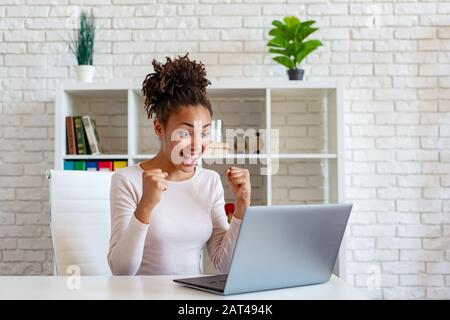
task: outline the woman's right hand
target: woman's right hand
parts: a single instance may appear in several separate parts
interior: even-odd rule
[[[160,201],[162,193],[167,189],[167,182],[165,179],[168,174],[160,169],[151,169],[143,172],[142,177],[142,181],[143,191],[142,196],[137,209],[135,213],[136,218],[143,223],[149,223],[151,211]]]
[[[152,169],[143,172],[142,176],[143,192],[141,200],[146,207],[152,208],[158,204],[161,198],[161,193],[167,189],[167,181],[164,179],[167,177],[167,173],[162,171],[161,169]]]

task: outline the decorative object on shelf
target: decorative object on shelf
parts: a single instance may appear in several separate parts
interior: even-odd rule
[[[234,137],[234,146],[233,150],[235,154],[245,154],[247,149],[247,141],[245,136],[243,133],[237,132]]]
[[[245,153],[250,154],[260,154],[264,147],[264,139],[259,131],[259,130],[256,131],[246,136],[244,143],[245,145]]]
[[[272,23],[275,27],[269,31],[269,35],[273,37],[267,44],[270,53],[279,54],[272,59],[281,64],[287,68],[289,80],[303,80],[304,73],[304,69],[298,69],[297,65],[301,63],[305,57],[318,48],[318,47],[323,45],[321,41],[317,39],[305,41],[305,40],[309,35],[318,30],[318,29],[311,26],[316,22],[312,20],[301,22],[296,16],[288,16],[283,18],[284,23],[278,20],[273,20]]]
[[[211,142],[216,142],[218,143],[222,142],[222,120],[212,120],[211,123]]]
[[[256,153],[259,154],[265,149],[265,140],[264,135],[263,137],[259,131],[256,132],[257,144],[257,148]]]
[[[261,135],[259,131],[255,131],[251,133],[243,133],[237,132],[233,138],[234,145],[233,146],[233,150],[235,154],[260,154],[264,147],[264,139]]]
[[[95,70],[93,65],[94,45],[95,33],[96,31],[95,18],[92,13],[89,17],[85,11],[80,14],[80,28],[74,30],[75,37],[69,45],[77,60],[78,65],[75,66],[75,70],[78,82],[92,82]]]
[[[219,157],[228,155],[229,144],[223,141],[223,134],[222,130],[223,126],[223,120],[211,120],[211,137],[210,142],[207,147],[204,153],[205,156],[217,156]]]

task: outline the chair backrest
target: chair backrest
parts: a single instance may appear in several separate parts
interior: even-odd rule
[[[109,197],[111,179],[113,172],[100,171],[72,171],[50,170],[46,173],[49,180],[51,232],[54,250],[55,267],[57,275],[66,275],[78,271],[83,275],[111,275],[107,260],[111,225],[110,220],[110,206]]]

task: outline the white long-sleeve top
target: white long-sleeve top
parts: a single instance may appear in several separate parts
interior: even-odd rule
[[[108,257],[108,262],[113,275],[150,275],[179,274],[194,275],[203,273],[201,255],[205,243],[212,263],[219,273],[228,273],[235,244],[240,226],[241,220],[234,217],[229,225],[224,208],[224,193],[219,174],[212,170],[196,167],[194,176],[187,180],[181,181],[168,181],[168,189],[162,193],[160,202],[154,207],[148,224],[141,223],[134,214],[142,195],[142,176],[143,170],[139,164],[116,170],[112,177],[110,193],[111,225],[111,233]]]

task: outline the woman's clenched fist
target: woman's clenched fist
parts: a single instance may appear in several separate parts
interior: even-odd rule
[[[161,198],[161,193],[167,189],[167,182],[165,178],[167,177],[167,172],[163,172],[161,169],[154,169],[148,170],[143,172],[142,177],[143,189],[143,193],[141,201],[142,201],[150,208],[152,208],[158,204]]]
[[[168,185],[166,179],[168,173],[164,172],[160,169],[151,169],[143,172],[142,177],[142,196],[135,213],[136,218],[143,223],[148,224],[150,219],[151,212],[156,205],[160,202],[162,193],[167,189]]]

